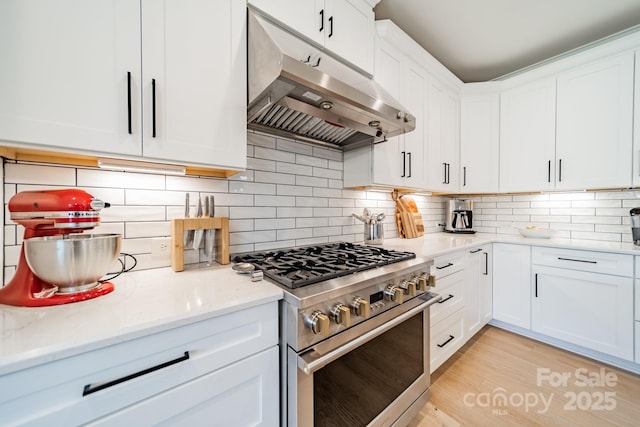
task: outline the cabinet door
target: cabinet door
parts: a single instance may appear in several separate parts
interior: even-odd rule
[[[554,78],[535,82],[503,92],[500,101],[500,192],[535,191],[554,189],[555,184],[555,126],[556,104],[556,82]]]
[[[427,153],[426,157],[427,171],[427,189],[437,191],[458,191],[459,151],[459,111],[460,103],[458,95],[435,79],[429,79],[429,86],[427,92]]]
[[[634,85],[635,89],[634,96],[634,120],[633,129],[634,127],[633,136],[633,186],[635,187],[640,186],[640,50],[635,52],[635,72]],[[639,353],[638,357],[640,357]]]
[[[193,380],[88,424],[86,426],[141,425],[168,426],[275,426],[279,425],[279,385],[278,348],[277,346]]]
[[[405,186],[411,188],[425,188],[425,169],[424,154],[425,132],[424,119],[426,115],[425,109],[425,96],[428,82],[426,72],[412,62],[409,62],[404,75],[403,80],[405,83],[405,93],[402,99],[403,104],[416,118],[416,126],[415,130],[404,135],[404,149],[406,158],[405,181]]]
[[[633,311],[633,278],[614,276],[542,266],[533,266],[534,292],[532,303],[532,329],[537,332],[588,348],[628,360],[633,360],[633,330],[634,326]]]
[[[103,152],[136,155],[141,155],[140,82],[140,11],[138,2],[130,0],[108,0],[100,2],[29,0],[5,0],[0,3],[0,51],[3,55],[0,70],[0,139],[18,145],[25,143],[34,146],[63,148],[75,151]]]
[[[556,154],[557,159],[556,188],[563,189],[575,189],[613,187],[626,187],[631,185],[632,149],[632,135],[634,59],[632,52],[610,58],[601,60],[562,74],[558,76],[557,99],[557,131]]]
[[[374,62],[374,43],[375,21],[374,12],[366,1],[358,0],[325,0],[324,19],[324,31],[325,47],[344,59],[373,76]]]
[[[479,331],[492,317],[492,289],[491,262],[490,258],[491,248],[489,244],[478,248],[467,251],[465,274],[465,333],[467,339]]]
[[[382,143],[376,144],[372,147],[373,153],[373,163],[372,167],[373,183],[382,185],[395,186],[402,186],[406,172],[406,152],[404,152],[404,136],[396,136]]]
[[[320,13],[324,8],[324,0],[298,0],[294,1],[286,0],[248,0],[247,3],[253,6],[265,14],[270,16],[278,21],[290,30],[315,42],[320,46],[324,44],[323,23],[323,18],[324,12]]]
[[[232,0],[213,2],[202,0],[167,0],[162,2],[142,0],[143,88],[144,135],[143,156],[150,158],[240,169],[246,167],[246,74],[245,3]]]
[[[531,329],[531,248],[526,246],[507,244],[493,244],[493,318],[497,320],[527,329]]]
[[[463,95],[461,100],[460,125],[460,189],[462,193],[493,193],[498,191],[499,163],[499,96],[496,92],[487,94],[475,94]]]

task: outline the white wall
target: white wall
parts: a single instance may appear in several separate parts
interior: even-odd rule
[[[198,195],[215,195],[216,215],[230,217],[231,253],[279,248],[340,240],[354,242],[363,241],[363,224],[351,217],[351,213],[361,213],[364,207],[385,212],[385,237],[397,237],[397,228],[394,221],[395,205],[388,192],[342,190],[343,154],[339,151],[253,133],[248,134],[248,170],[227,179],[170,176],[107,171],[89,168],[5,161],[4,188],[5,212],[7,202],[16,192],[36,189],[78,187],[113,205],[101,214],[102,224],[93,231],[97,233],[119,233],[123,235],[123,252],[134,254],[139,262],[137,270],[170,265],[168,256],[151,256],[152,239],[170,235],[170,219],[184,216],[185,193],[190,192],[191,216],[195,215]],[[6,212],[4,233],[5,265],[4,283],[12,277],[19,255],[23,229],[11,221]],[[437,232],[444,215],[442,199],[435,197],[415,196],[427,232]],[[198,255],[193,250],[185,252],[185,263],[198,262]]]

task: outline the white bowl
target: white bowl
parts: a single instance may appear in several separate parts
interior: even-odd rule
[[[521,235],[528,238],[550,238],[556,231],[545,228],[518,228]]]

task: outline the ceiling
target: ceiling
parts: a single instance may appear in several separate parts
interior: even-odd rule
[[[381,0],[375,9],[376,19],[390,19],[395,23],[464,82],[488,81],[634,26],[640,24],[640,0]]]

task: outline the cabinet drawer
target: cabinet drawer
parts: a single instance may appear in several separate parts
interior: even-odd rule
[[[260,306],[205,320],[113,345],[3,376],[3,386],[0,390],[0,411],[3,415],[3,421],[10,424],[27,422],[31,425],[50,425],[52,415],[64,425],[77,425],[107,414],[208,373],[277,344],[278,336],[277,301]]]
[[[252,425],[275,426],[279,424],[279,404],[278,346],[272,348],[184,384],[88,424],[92,427],[103,426],[130,426],[153,425],[192,426],[208,426],[212,425],[227,426],[245,426]]]
[[[436,289],[437,293],[442,296],[442,300],[432,305],[430,309],[430,320],[432,325],[434,325],[443,319],[464,306],[464,280],[465,278],[464,271],[459,271],[441,279],[437,282]]]
[[[552,248],[540,247],[532,247],[532,263],[536,265],[544,265],[582,271],[630,277],[633,277],[633,256],[610,253]]]
[[[463,251],[435,258],[434,260],[434,264],[431,268],[431,274],[435,276],[437,280],[438,279],[445,277],[456,272],[464,269],[464,261],[465,253],[466,252]],[[438,286],[438,283],[435,284]]]
[[[430,372],[433,372],[458,350],[464,343],[463,337],[464,333],[464,310],[459,310],[437,324],[432,324],[430,328]]]

